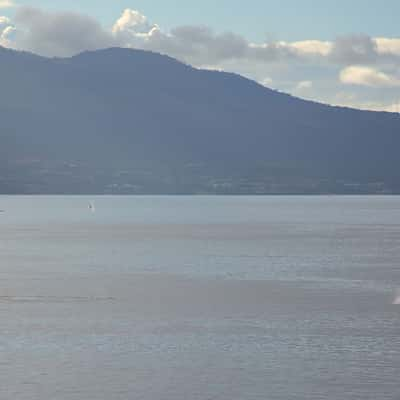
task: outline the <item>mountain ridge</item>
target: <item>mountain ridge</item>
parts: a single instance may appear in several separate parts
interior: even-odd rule
[[[114,48],[84,52],[69,58],[51,58],[0,48],[0,83],[4,93],[0,102],[1,133],[0,191],[4,193],[230,193],[398,193],[400,185],[396,147],[400,144],[400,117],[395,113],[367,111],[329,105],[301,99],[270,89],[237,74],[194,68],[168,56],[141,50]]]

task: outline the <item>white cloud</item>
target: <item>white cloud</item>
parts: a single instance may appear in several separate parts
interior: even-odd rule
[[[266,87],[270,87],[271,86],[273,82],[272,78],[268,77],[266,77],[262,79],[259,83],[262,85]]]
[[[14,47],[47,56],[70,56],[86,50],[93,50],[118,44],[114,40],[112,34],[104,29],[95,19],[84,15],[70,12],[47,12],[37,8],[24,6],[18,9],[15,17],[16,33],[16,37]]]
[[[139,13],[138,11],[130,9],[125,9],[122,14],[122,15],[115,23],[112,29],[112,33],[117,36],[121,34],[124,35],[138,36],[144,38],[153,34],[155,30],[159,31],[159,27],[156,25],[151,25],[148,21],[147,17]]]
[[[383,112],[391,112],[400,113],[400,101],[388,98],[384,95],[379,99],[375,99],[371,97],[365,97],[365,91],[358,92],[352,90],[357,88],[352,86],[351,91],[347,91],[339,90],[333,97],[329,104],[339,106],[365,110],[369,110]]]
[[[11,0],[0,0],[0,9],[3,8],[10,8],[15,6],[14,2]]]
[[[300,81],[296,86],[296,90],[304,90],[311,89],[313,86],[313,82],[308,80],[304,80],[306,81]]]
[[[378,88],[385,88],[396,87],[400,86],[400,79],[385,73],[374,68],[363,66],[351,66],[343,69],[340,73],[340,81],[345,84],[358,85],[371,87]]]
[[[325,57],[329,55],[332,50],[333,46],[333,42],[314,40],[307,40],[303,41],[299,41],[290,43],[283,42],[282,44],[294,50],[300,55],[313,55]]]
[[[0,38],[0,44],[3,43],[2,45],[6,47],[11,43],[11,39],[10,39],[12,35],[15,31],[15,28],[12,26],[7,26],[1,31]]]
[[[9,25],[10,23],[10,19],[4,16],[0,16],[0,27],[5,25]]]
[[[85,50],[90,50],[113,45],[123,47],[139,48],[164,53],[197,66],[214,65],[218,68],[219,64],[231,61],[263,64],[301,61],[307,63],[322,63],[336,65],[375,64],[389,56],[400,58],[400,39],[390,38],[371,38],[365,35],[353,35],[341,37],[333,41],[308,40],[289,42],[284,41],[261,43],[252,43],[241,36],[231,32],[217,33],[205,26],[179,26],[165,33],[158,25],[150,22],[146,16],[133,9],[126,9],[109,30],[102,27],[95,19],[75,13],[61,12],[48,12],[32,7],[22,6],[18,8],[14,22],[17,28],[14,47],[32,51],[43,55],[66,56]]]
[[[340,106],[344,106],[357,109],[373,111],[381,112],[385,112],[400,113],[400,103],[391,104],[387,104],[378,102],[370,101],[371,102],[365,101],[363,102],[357,101],[353,102],[341,103],[334,104]]]
[[[11,36],[15,29],[14,28],[11,24],[11,22],[8,18],[4,16],[0,16],[0,46],[6,47],[10,47],[11,46],[11,42],[10,40]]]
[[[338,92],[337,77],[339,72],[342,83],[356,85],[351,88],[360,91],[370,87],[378,87],[388,91],[393,87],[399,87],[399,79],[385,71],[400,71],[400,38],[373,38],[366,35],[353,35],[343,36],[331,41],[323,41],[315,39],[296,41],[273,41],[262,43],[254,43],[235,33],[214,31],[206,26],[182,25],[166,32],[138,11],[133,9],[125,9],[109,30],[102,26],[96,19],[76,13],[66,12],[50,12],[35,7],[19,6],[11,22],[7,17],[0,17],[0,45],[33,52],[45,56],[70,56],[86,50],[93,50],[114,46],[150,50],[171,56],[197,67],[235,72],[257,81],[266,86],[272,86],[272,75],[274,88],[321,101],[333,103]],[[371,105],[380,103],[376,97],[376,91],[370,89]],[[318,85],[302,78],[311,75]],[[12,4],[8,1],[0,0],[0,4]]]
[[[398,56],[400,57],[400,39],[398,38],[387,38],[379,37],[381,38],[376,38],[374,39],[376,44],[378,53],[382,54]]]
[[[400,102],[392,104],[388,106],[387,106],[385,111],[393,112],[398,113],[400,113]]]

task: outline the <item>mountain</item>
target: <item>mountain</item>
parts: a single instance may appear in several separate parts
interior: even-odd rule
[[[0,193],[400,193],[400,164],[398,153],[400,146],[400,118],[398,114],[364,111],[330,106],[303,100],[267,88],[236,74],[196,69],[163,55],[137,50],[115,48],[83,53],[70,58],[44,58],[32,54],[0,48],[0,144]]]

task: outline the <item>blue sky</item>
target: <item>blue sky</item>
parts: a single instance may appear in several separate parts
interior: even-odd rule
[[[204,0],[198,1],[176,0],[82,0],[76,1],[56,0],[20,0],[20,3],[55,10],[72,10],[94,16],[106,25],[112,24],[124,8],[132,8],[139,11],[166,29],[185,24],[205,24],[217,30],[230,30],[241,34],[252,40],[260,41],[270,37],[279,40],[300,40],[314,38],[328,40],[340,35],[352,33],[364,33],[373,36],[399,36],[400,0],[371,1],[367,0],[277,0],[270,1],[266,0]]]
[[[380,2],[369,0],[205,0],[88,0],[70,1],[64,0],[0,0],[0,46],[29,51],[45,56],[67,57],[85,50],[93,50],[113,46],[144,49],[167,54],[196,67],[223,70],[238,73],[271,88],[290,93],[296,96],[326,103],[382,111],[400,111],[400,26],[398,22],[400,11],[400,0],[384,0]]]

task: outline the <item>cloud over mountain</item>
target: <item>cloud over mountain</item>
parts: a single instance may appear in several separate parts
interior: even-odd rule
[[[197,67],[220,69],[237,72],[263,83],[267,80],[277,89],[288,91],[298,88],[304,89],[304,82],[314,81],[312,85],[308,85],[307,96],[316,100],[333,103],[337,93],[337,85],[343,85],[342,90],[352,90],[353,98],[357,97],[357,89],[348,85],[351,82],[358,86],[387,88],[392,87],[396,79],[389,75],[385,77],[378,71],[394,69],[400,64],[400,39],[380,37],[374,38],[367,35],[356,35],[338,36],[335,40],[323,41],[316,39],[297,41],[269,41],[262,43],[253,43],[244,37],[233,32],[216,32],[206,26],[181,25],[166,31],[135,9],[125,9],[112,26],[108,28],[102,26],[95,18],[71,12],[52,12],[33,7],[21,6],[16,8],[16,14],[12,21],[4,17],[0,17],[0,45],[33,52],[45,56],[70,56],[85,50],[93,50],[114,46],[149,50],[169,55]],[[385,100],[388,107],[396,100],[392,97]],[[0,1],[3,7],[13,5],[10,1]],[[382,97],[370,100],[382,104]],[[355,65],[362,69],[355,70]]]
[[[93,18],[80,14],[69,12],[56,13],[44,11],[40,9],[32,7],[22,7],[18,9],[15,18],[16,35],[14,47],[49,56],[66,56],[78,53],[87,50],[93,50],[118,44],[110,33],[103,29],[101,25]]]
[[[174,28],[168,32],[163,31],[158,25],[151,22],[137,10],[125,9],[110,30],[102,27],[96,19],[73,12],[49,12],[35,7],[21,6],[17,10],[14,22],[7,21],[9,25],[13,25],[18,33],[13,46],[36,52],[42,55],[52,56],[57,55],[68,56],[86,49],[101,48],[113,45],[128,47],[137,47],[166,53],[189,60],[193,59],[203,64],[208,64],[212,61],[221,62],[233,59],[257,60],[261,62],[273,62],[290,59],[294,59],[306,61],[310,57],[315,57],[339,64],[372,63],[377,62],[379,57],[389,56],[400,57],[400,39],[386,38],[372,38],[366,35],[356,35],[342,36],[333,41],[307,40],[290,42],[280,41],[261,43],[253,43],[241,36],[231,32],[216,33],[206,26],[195,26],[185,25]]]
[[[342,70],[340,74],[340,79],[342,83],[348,84],[359,85],[373,87],[377,88],[396,87],[400,87],[400,79],[394,76],[385,73],[374,68],[362,66],[351,66]]]

